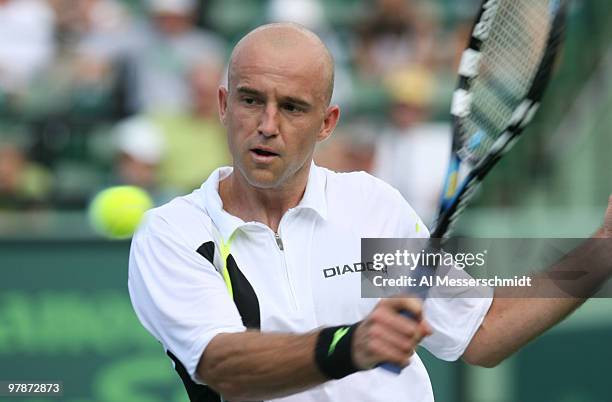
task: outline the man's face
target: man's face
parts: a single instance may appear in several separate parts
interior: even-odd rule
[[[328,107],[327,90],[324,71],[320,58],[313,58],[305,49],[301,54],[300,49],[288,49],[278,50],[264,44],[263,46],[245,46],[236,58],[230,72],[230,89],[219,88],[220,115],[228,133],[228,142],[235,166],[250,185],[259,188],[278,189],[287,184],[310,164],[316,142],[328,137],[335,126],[339,112],[337,107]]]
[[[180,35],[188,31],[193,28],[192,16],[188,13],[182,13],[160,12],[153,15],[154,20],[157,27],[162,33],[169,36]]]

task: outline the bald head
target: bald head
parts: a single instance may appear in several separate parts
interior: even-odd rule
[[[316,34],[300,25],[292,23],[274,23],[261,26],[250,32],[240,40],[233,50],[230,59],[228,81],[230,88],[239,68],[245,64],[250,62],[260,53],[267,52],[302,65],[310,67],[321,87],[324,100],[329,105],[332,96],[334,84],[334,62],[330,51]]]

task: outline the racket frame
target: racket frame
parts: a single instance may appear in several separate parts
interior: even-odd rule
[[[557,8],[554,16],[543,56],[526,97],[514,111],[507,127],[494,143],[488,152],[476,165],[471,168],[462,181],[458,183],[459,175],[464,159],[460,153],[462,145],[460,140],[462,133],[461,120],[468,115],[471,102],[471,82],[475,78],[480,58],[480,51],[489,34],[500,0],[484,0],[473,28],[469,44],[464,52],[459,69],[459,81],[454,95],[451,109],[453,133],[452,150],[449,166],[440,201],[438,216],[430,237],[442,239],[447,237],[458,216],[472,198],[481,182],[506,152],[508,152],[517,141],[527,125],[531,122],[540,106],[540,102],[554,70],[555,60],[564,39],[568,0],[552,0],[551,5]]]
[[[470,168],[462,182],[458,183],[459,175],[463,162],[460,152],[461,146],[461,119],[468,114],[471,102],[469,90],[471,82],[478,67],[480,48],[489,35],[499,2],[505,0],[484,0],[482,4],[475,22],[469,44],[464,53],[459,69],[459,82],[453,98],[451,109],[453,136],[451,158],[441,197],[439,211],[435,226],[431,234],[428,248],[440,249],[444,241],[448,236],[457,218],[473,197],[484,178],[517,141],[527,125],[531,122],[540,106],[540,102],[552,75],[556,57],[564,39],[568,0],[552,0],[551,4],[557,7],[543,56],[526,97],[514,111],[507,127],[495,141],[485,156],[474,166]],[[379,366],[398,375],[403,368],[392,363],[384,363]],[[410,312],[404,311],[403,315],[412,319],[416,319]]]

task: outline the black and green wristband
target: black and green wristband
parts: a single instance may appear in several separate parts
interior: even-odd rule
[[[357,324],[325,328],[320,331],[315,349],[315,362],[322,373],[330,379],[339,379],[359,371],[355,365],[352,358],[352,340],[353,334],[359,323],[355,323]]]

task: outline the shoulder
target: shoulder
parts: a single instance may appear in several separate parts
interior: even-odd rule
[[[162,206],[149,210],[145,215],[143,222],[139,230],[139,234],[158,238],[166,238],[170,235],[175,240],[194,250],[198,248],[202,243],[212,240],[211,228],[212,224],[210,219],[203,204],[203,198],[200,194],[201,190],[197,190],[188,195],[177,197]]]
[[[330,195],[335,196],[345,201],[352,201],[362,205],[367,204],[375,204],[383,201],[386,205],[405,204],[406,202],[399,192],[389,184],[382,180],[362,171],[345,173],[338,173],[324,168],[320,168],[326,176],[327,187],[327,191]]]
[[[337,173],[327,169],[321,168],[326,176],[326,190],[329,208],[332,215],[344,219],[357,220],[363,224],[368,233],[374,233],[381,237],[428,237],[429,233],[417,214],[396,188],[366,172]]]

